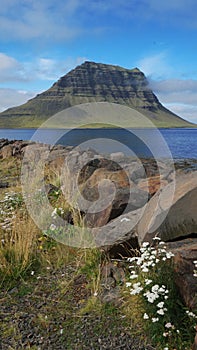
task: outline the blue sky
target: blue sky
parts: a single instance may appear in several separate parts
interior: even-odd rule
[[[149,80],[152,89],[164,105],[182,117],[193,122],[197,122],[197,0],[166,0],[162,3],[158,0],[62,0],[2,0],[0,11],[0,111],[12,106],[21,104],[38,93],[49,88],[58,78],[86,60],[118,65],[128,68],[138,67],[145,73]]]

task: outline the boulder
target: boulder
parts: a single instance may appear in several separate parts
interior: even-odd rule
[[[106,225],[110,218],[111,213],[112,209],[112,205],[110,205],[105,208],[105,202],[104,204],[104,208],[103,210],[98,212],[94,212],[94,210],[92,210],[93,212],[85,214],[84,219],[84,225],[87,227],[92,227],[90,228],[99,227]]]
[[[89,202],[89,206],[88,203],[86,209],[87,212],[85,222],[88,222],[91,227],[101,226],[106,224],[109,221],[119,216],[124,212],[129,212],[135,210],[144,206],[148,200],[149,197],[147,192],[142,190],[135,185],[132,181],[128,179],[127,175],[124,170],[111,171],[102,168],[95,170],[91,177],[85,183],[81,192],[82,196]]]
[[[121,303],[121,299],[122,300],[119,286],[125,282],[125,272],[123,267],[120,263],[116,264],[115,264],[111,262],[107,262],[101,269],[101,277],[100,284],[101,288],[100,297],[101,301],[105,303],[112,303],[116,305],[122,304]]]
[[[149,197],[147,192],[142,190],[135,185],[131,179],[131,177],[137,178],[141,173],[144,177],[144,169],[142,165],[135,162],[126,166],[126,170],[110,159],[97,157],[97,155],[92,151],[88,152],[72,150],[66,157],[64,170],[62,173],[62,189],[66,199],[70,203],[71,203],[85,215],[84,221],[87,226],[92,227],[103,226],[109,221],[122,214],[124,211],[127,212],[135,210],[145,205]]]
[[[146,179],[140,179],[137,185],[139,189],[146,191],[152,196],[158,191],[162,188],[168,185],[168,181],[163,179],[162,180],[160,175],[155,175],[157,176],[153,176]]]
[[[1,150],[0,154],[3,159],[5,159],[9,158],[13,156],[13,145],[11,144],[7,145],[5,145],[5,146],[1,148]]]
[[[124,159],[125,157],[124,153],[122,152],[114,152],[116,153],[111,153],[110,155],[110,159],[115,162],[119,162],[118,163]]]
[[[179,175],[176,179],[176,181],[170,183],[154,195],[147,204],[143,216],[137,226],[138,239],[140,244],[144,241],[148,241],[150,242],[156,233],[164,241],[168,241],[176,239],[183,236],[187,236],[197,231],[197,172],[191,172],[193,173]]]
[[[127,173],[130,180],[136,183],[140,180],[138,179],[146,178],[146,174],[145,169],[142,163],[141,162],[126,160],[128,161],[121,164],[121,165],[125,172]]]
[[[175,277],[175,281],[179,290],[181,296],[186,306],[190,309],[195,311],[197,307],[197,279],[194,275],[194,265],[193,261],[197,261],[197,237],[192,239],[187,239],[177,242],[167,243],[167,248],[174,253],[174,261]]]
[[[116,184],[117,189],[118,188],[123,187],[121,188],[129,187],[130,185],[128,177],[126,173],[123,169],[114,171],[111,171],[104,168],[98,168],[100,169],[97,169],[93,172],[92,176],[89,177],[85,184],[85,188],[87,187],[92,188],[98,185],[100,181],[101,181],[104,179],[108,179]]]
[[[116,218],[112,220],[102,227],[99,227],[92,229],[92,234],[94,238],[94,242],[95,246],[103,248],[107,252],[111,252],[110,256],[116,257],[121,255],[126,256],[126,250],[128,252],[128,248],[138,248],[138,239],[136,231],[136,226],[143,214],[144,207],[125,214],[123,214]]]

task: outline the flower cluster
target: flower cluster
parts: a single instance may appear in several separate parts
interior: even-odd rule
[[[154,339],[158,333],[158,340],[165,350],[174,348],[175,344],[181,348],[179,349],[185,349],[182,339],[181,327],[177,312],[180,313],[180,306],[178,306],[178,311],[174,311],[176,307],[176,289],[172,278],[173,270],[172,262],[171,258],[175,255],[172,252],[168,251],[165,244],[159,237],[155,237],[153,247],[148,242],[144,242],[141,247],[138,256],[127,259],[130,263],[130,273],[129,280],[126,284],[126,287],[130,288],[130,294],[133,296],[139,296],[140,305],[142,305],[142,316],[145,321],[145,325],[148,329],[148,333],[151,329]],[[186,322],[190,325],[192,330],[197,316],[187,309],[186,314],[188,318]],[[197,261],[194,261],[194,276],[197,277]],[[185,307],[182,311],[182,320],[185,320]]]
[[[139,295],[139,296],[143,302],[144,307],[143,318],[149,324],[153,327],[158,324],[158,329],[164,334],[161,334],[162,342],[167,350],[169,346],[169,340],[175,332],[178,335],[180,331],[174,325],[171,321],[172,321],[168,305],[170,305],[170,291],[167,284],[163,282],[161,274],[165,274],[165,270],[163,273],[163,268],[166,269],[166,273],[169,273],[168,265],[171,261],[171,259],[174,255],[172,252],[168,251],[165,244],[159,237],[155,237],[153,247],[148,242],[144,242],[140,248],[139,255],[128,259],[131,264],[129,267],[130,269],[130,281],[126,283],[126,286],[130,288],[130,295]]]
[[[161,241],[159,237],[155,237],[153,241],[157,241],[156,246],[152,247],[150,245],[148,242],[144,242],[140,250],[140,256],[136,257],[129,258],[129,261],[134,264],[130,266],[131,270],[130,279],[133,280],[139,280],[133,283],[131,282],[127,282],[127,287],[131,287],[130,292],[131,295],[142,294],[145,300],[145,301],[151,304],[156,304],[155,315],[148,315],[146,312],[144,315],[144,319],[151,319],[153,323],[158,322],[160,317],[164,315],[167,311],[165,304],[165,302],[168,298],[169,291],[165,285],[154,284],[152,279],[148,278],[148,277],[152,271],[156,272],[157,267],[160,263],[170,259],[173,257],[173,253],[166,250],[165,243]]]
[[[5,195],[3,199],[0,202],[1,209],[0,210],[0,224],[1,228],[5,231],[10,231],[12,227],[13,220],[15,219],[15,213],[16,209],[20,208],[24,202],[21,193],[9,192],[7,193],[5,193]]]
[[[194,275],[193,273],[194,277],[197,277],[197,261],[193,261],[195,267],[194,268]]]
[[[65,213],[64,212],[63,208],[59,207],[61,208],[55,208],[52,213],[51,216],[53,219],[57,219],[59,215],[60,216],[61,216]]]

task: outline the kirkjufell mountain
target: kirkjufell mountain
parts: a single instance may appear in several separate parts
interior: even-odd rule
[[[86,61],[62,77],[47,90],[39,94],[21,106],[10,108],[0,114],[0,127],[14,128],[31,127],[38,127],[51,116],[67,108],[81,104],[95,102],[106,102],[113,103],[133,108],[151,120],[157,127],[190,127],[192,124],[179,117],[163,106],[150,88],[146,76],[137,68],[131,69],[127,69],[117,66],[105,64]]]

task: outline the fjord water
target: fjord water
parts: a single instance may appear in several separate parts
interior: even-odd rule
[[[46,143],[51,143],[50,140],[56,140],[56,144],[60,144],[74,146],[81,146],[84,142],[92,148],[96,149],[98,152],[105,153],[107,147],[108,153],[122,151],[128,155],[128,149],[132,150],[138,157],[148,157],[153,155],[146,143],[146,140],[153,140],[158,153],[160,153],[163,157],[160,139],[156,133],[157,129],[142,129],[138,130],[138,138],[135,134],[135,131],[122,129],[73,129],[69,130],[55,129],[43,129],[39,133],[39,137],[33,136],[37,129],[0,129],[0,138],[7,138],[10,140],[29,140],[33,138],[34,140]],[[197,129],[187,128],[171,128],[169,129],[159,129],[160,132],[167,144],[171,152],[174,159],[181,159],[192,158],[197,159]],[[110,141],[115,139],[115,142]]]

